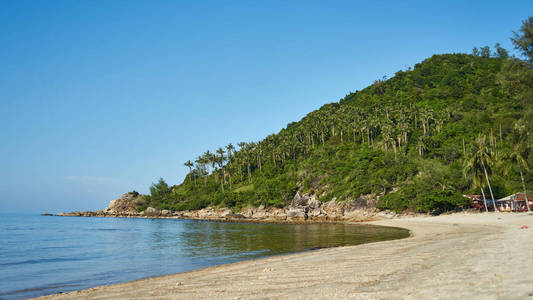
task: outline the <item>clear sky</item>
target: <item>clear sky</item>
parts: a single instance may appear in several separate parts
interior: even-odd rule
[[[50,1],[0,0],[0,207],[3,212],[52,212],[101,209],[124,192],[135,190],[146,193],[151,183],[162,177],[170,184],[181,182],[187,172],[183,163],[208,149],[213,150],[230,142],[259,140],[326,103],[337,101],[351,91],[362,89],[376,79],[413,65],[436,53],[470,52],[473,46],[494,45],[497,41],[510,50],[509,37],[533,11],[533,1],[214,1]]]

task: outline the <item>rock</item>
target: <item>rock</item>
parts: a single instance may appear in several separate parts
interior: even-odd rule
[[[303,209],[291,209],[286,212],[287,217],[296,218],[302,218],[307,219],[307,215]]]
[[[305,195],[301,195],[298,191],[292,200],[291,205],[293,207],[300,207],[307,206],[308,204],[309,196]]]
[[[313,217],[316,217],[320,215],[326,215],[326,213],[320,209],[315,209],[311,211],[307,214]]]
[[[148,216],[158,216],[160,214],[159,210],[156,209],[152,207],[148,207],[145,211],[145,215]]]
[[[103,212],[109,214],[121,214],[129,212],[137,212],[144,202],[145,201],[144,196],[135,191],[131,192],[127,192],[117,199],[111,201],[108,207],[105,208]]]
[[[309,208],[313,210],[319,208],[321,206],[321,202],[315,197],[317,196],[312,196],[308,202],[308,204]]]
[[[220,213],[220,217],[226,217],[230,216],[234,214],[231,210],[232,209],[229,209],[225,208],[227,209],[222,209]]]
[[[50,213],[43,213],[40,215],[45,216],[54,216]]]
[[[253,219],[262,219],[268,217],[268,213],[264,210],[260,210],[262,211],[256,211],[252,216]]]
[[[164,216],[170,216],[171,214],[172,213],[168,210],[165,209],[161,211],[161,215]]]
[[[254,213],[254,209],[252,208],[247,208],[242,211],[241,212],[242,215],[247,218],[251,218],[252,217]]]

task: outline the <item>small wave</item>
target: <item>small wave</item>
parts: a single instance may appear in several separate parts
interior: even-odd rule
[[[95,230],[93,231],[128,231],[124,229],[107,228],[98,228],[96,229],[90,229],[91,231]]]

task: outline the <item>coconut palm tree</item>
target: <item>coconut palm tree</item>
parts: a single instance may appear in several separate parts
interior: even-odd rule
[[[484,191],[484,175],[482,169],[479,165],[475,164],[475,161],[470,159],[465,159],[463,166],[463,173],[466,178],[470,177],[472,180],[472,186],[481,190],[483,198],[485,209],[488,213],[488,208],[486,199]]]
[[[420,136],[418,140],[417,146],[418,152],[420,157],[423,157],[424,152],[426,149],[426,145],[425,140],[423,136]]]
[[[188,161],[184,163],[184,167],[185,166],[189,168],[189,175],[193,176],[192,175],[192,168],[194,165],[189,159]]]
[[[524,193],[524,198],[528,212],[531,212],[531,210],[527,196],[527,193],[523,174],[529,170],[526,158],[527,150],[523,143],[520,143],[520,141],[516,141],[513,146],[510,152],[506,156],[507,160],[510,164],[508,165],[509,167],[505,169],[505,174],[512,168],[520,174],[523,189]]]
[[[226,160],[225,154],[225,150],[221,147],[216,150],[216,154],[217,154],[214,159],[214,160],[218,166],[222,173],[221,176],[222,174],[221,187],[223,193],[224,191],[224,185],[226,177],[225,174],[225,168],[223,167]]]
[[[228,174],[229,178],[230,189],[231,189],[232,183],[232,177],[231,175],[232,171],[230,167],[233,167],[234,155],[235,148],[230,142],[226,147],[227,157],[228,161]]]
[[[208,184],[207,183],[208,167],[209,160],[208,162],[208,157],[209,151],[207,151],[207,152],[197,158],[196,161],[199,170],[202,175],[203,173],[204,179],[204,185]]]
[[[484,174],[490,192],[494,207],[495,211],[499,211],[496,205],[495,200],[490,183],[489,177],[489,173],[491,173],[491,167],[494,162],[494,154],[491,150],[487,145],[486,141],[486,137],[483,135],[479,135],[476,140],[474,148],[470,155],[466,157],[464,164],[464,171],[471,174],[477,174],[481,172]]]

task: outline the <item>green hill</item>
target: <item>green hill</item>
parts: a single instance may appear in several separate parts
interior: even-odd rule
[[[531,186],[533,179],[527,171],[533,164],[531,148],[533,77],[531,63],[508,57],[506,51],[499,47],[494,55],[485,46],[478,55],[458,54],[435,55],[405,71],[399,71],[390,79],[376,80],[371,86],[346,96],[338,102],[327,104],[298,121],[289,124],[277,134],[270,135],[261,141],[224,146],[213,152],[208,151],[186,164],[191,170],[184,182],[175,186],[169,186],[162,180],[154,184],[143,208],[150,206],[161,209],[185,210],[202,208],[208,206],[223,206],[237,209],[247,206],[287,206],[297,192],[315,194],[320,201],[354,201],[363,207],[423,212],[452,210],[468,207],[469,203],[462,195],[468,193],[480,193],[480,186],[490,196],[490,191],[475,160],[477,153],[487,153],[486,168],[493,194],[498,197],[522,190],[522,177],[526,186]],[[517,161],[513,153],[519,153],[523,161]]]

